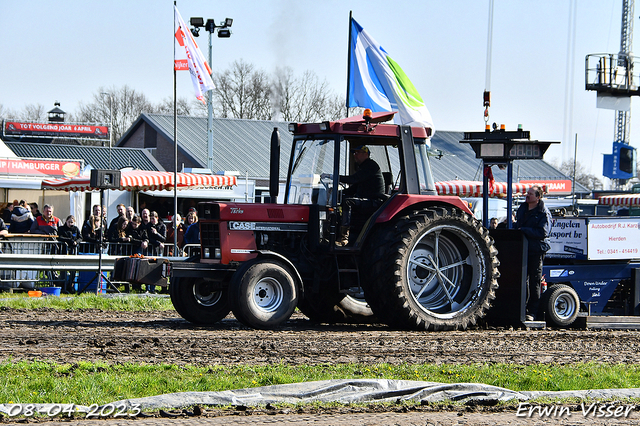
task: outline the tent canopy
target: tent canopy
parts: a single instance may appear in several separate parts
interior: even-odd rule
[[[134,171],[122,171],[119,190],[136,191],[173,190],[174,186],[174,172],[160,172],[152,171],[134,170]],[[236,176],[195,174],[189,173],[177,173],[178,189],[213,188],[236,186],[237,182]],[[47,179],[42,181],[41,188],[46,189],[73,191],[93,191],[99,189],[90,186],[90,176],[79,176],[79,177],[55,179]]]
[[[479,181],[467,181],[456,180],[452,181],[446,181],[436,182],[435,186],[439,195],[456,195],[462,197],[480,197],[483,193],[483,183]],[[489,188],[489,196],[492,197],[502,195],[506,196],[508,187],[507,183],[501,182],[493,182],[493,189]],[[537,185],[533,183],[512,183],[512,189],[513,195],[526,193],[527,189]],[[536,184],[541,187],[544,193],[548,192],[546,184]]]
[[[603,205],[622,206],[640,206],[640,194],[626,194],[622,195],[601,196],[599,199],[599,204]]]

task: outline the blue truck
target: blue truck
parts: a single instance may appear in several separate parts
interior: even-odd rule
[[[624,328],[636,328],[640,320],[633,318],[640,315],[640,217],[591,216],[593,217],[552,217],[551,250],[547,253],[543,269],[544,277],[548,287],[542,296],[542,304],[545,309],[547,323],[561,327],[571,326],[581,317],[586,320],[589,327]]]

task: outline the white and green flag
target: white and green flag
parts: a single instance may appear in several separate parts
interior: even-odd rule
[[[389,55],[355,20],[351,18],[350,61],[347,103],[347,107],[357,107],[370,108],[373,112],[394,111],[398,112],[395,117],[397,123],[416,127],[420,126],[430,128],[434,131],[432,118],[425,104],[416,89],[402,69]]]

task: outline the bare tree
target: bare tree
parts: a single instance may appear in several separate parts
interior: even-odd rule
[[[93,95],[93,101],[87,104],[80,103],[76,117],[76,121],[95,123],[110,123],[111,106],[113,111],[113,140],[117,141],[140,115],[145,112],[153,112],[155,107],[147,100],[146,96],[125,85],[120,88],[113,87],[109,88],[100,87]],[[97,142],[90,142],[93,144],[99,143]]]
[[[592,190],[602,188],[602,181],[594,175],[587,172],[586,168],[578,161],[576,161],[575,168],[575,182],[576,182]],[[565,175],[573,178],[574,174],[574,161],[572,157],[571,159],[563,161],[557,168]]]
[[[203,104],[197,100],[190,102],[185,98],[177,98],[176,103],[177,115],[192,116],[202,116],[206,115],[207,110],[205,105],[204,112],[201,107]],[[174,102],[173,98],[167,97],[153,107],[153,112],[160,114],[174,114]]]
[[[27,104],[22,110],[19,114],[18,119],[26,121],[43,122],[47,122],[47,112],[44,105],[40,104]]]
[[[238,118],[306,122],[337,119],[343,117],[345,101],[330,90],[326,81],[321,81],[313,71],[306,71],[300,76],[295,76],[291,67],[279,68],[271,78],[263,71],[240,59],[232,63],[229,69],[215,74],[213,77],[216,88],[214,92],[214,115],[223,118]]]
[[[270,95],[269,79],[264,71],[256,69],[253,65],[247,63],[242,60],[232,62],[230,69],[219,73],[215,73],[212,77],[216,86],[213,93],[214,114],[218,117],[225,118],[237,118],[267,120],[272,118]]]
[[[4,119],[8,119],[17,118],[17,115],[13,110],[6,108],[1,104],[0,105],[0,120]]]
[[[343,117],[345,101],[331,91],[326,80],[321,82],[313,71],[305,71],[301,77],[296,77],[290,67],[277,69],[272,83],[273,106],[276,111],[276,115],[284,121],[309,122],[325,120],[333,120]]]

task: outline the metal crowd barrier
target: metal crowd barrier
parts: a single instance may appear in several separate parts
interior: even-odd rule
[[[103,243],[102,250],[102,256],[98,256],[100,248],[100,243],[86,242],[80,243],[74,253],[69,253],[63,243],[59,242],[55,236],[35,234],[9,234],[0,241],[0,287],[13,288],[19,286],[33,288],[38,283],[46,283],[61,287],[59,271],[97,271],[99,267],[99,258],[102,260],[101,268],[103,272],[108,273],[113,271],[115,259],[125,256],[129,256],[135,253],[134,246],[130,243]],[[192,255],[199,253],[200,245],[196,244],[186,245],[183,249],[174,250],[173,244],[166,244],[160,254],[152,246],[142,251],[143,255],[153,257],[165,257],[175,261],[183,260]]]

